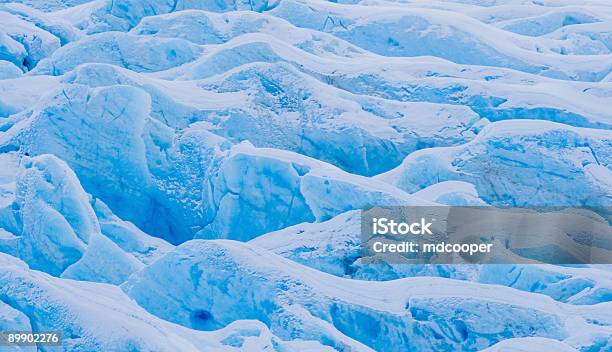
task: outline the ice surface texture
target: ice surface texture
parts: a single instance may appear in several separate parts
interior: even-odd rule
[[[416,265],[364,264],[360,257],[360,208],[379,205],[611,206],[612,197],[612,4],[606,0],[354,0],[346,1],[294,0],[206,1],[182,0],[0,1],[0,331],[61,330],[63,344],[44,351],[478,351],[609,351],[612,347],[612,267],[604,265]],[[32,346],[10,350],[34,351]]]

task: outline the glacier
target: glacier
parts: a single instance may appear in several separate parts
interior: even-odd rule
[[[508,295],[502,289],[492,290],[490,298],[482,287],[471,286],[464,282],[447,282],[430,278],[379,282],[343,281],[300,266],[253,247],[249,248],[237,242],[206,242],[194,240],[180,246],[176,250],[130,278],[122,287],[138,303],[155,314],[179,324],[206,330],[226,325],[230,321],[238,319],[257,319],[265,322],[282,337],[328,340],[332,347],[340,348],[343,344],[359,349],[359,344],[338,336],[338,330],[348,337],[358,338],[375,349],[388,349],[388,341],[393,340],[397,344],[393,349],[471,349],[484,347],[502,338],[519,337],[529,331],[540,336],[563,339],[567,329],[559,322],[566,319],[558,316],[564,308],[549,307],[548,303],[538,302],[535,307],[521,301],[521,295],[514,291]],[[385,301],[371,300],[379,292],[387,292]],[[487,306],[486,316],[478,312],[477,306]],[[178,316],[178,307],[190,307]],[[514,324],[520,325],[521,329],[508,329]],[[474,290],[480,290],[477,299],[471,296],[475,294]],[[234,289],[244,291],[236,296]],[[435,297],[426,295],[436,291]]]
[[[209,1],[175,0],[0,0],[0,332],[60,331],[63,339],[58,346],[0,346],[0,351],[554,351],[606,352],[612,349],[612,264],[553,265],[530,259],[532,264],[396,264],[362,259],[361,210],[376,206],[609,207],[612,203],[612,4],[607,0],[272,0]]]

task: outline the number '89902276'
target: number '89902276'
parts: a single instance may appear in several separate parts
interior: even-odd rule
[[[12,332],[0,332],[0,345],[35,345],[39,344],[46,345],[60,345],[61,343],[62,337],[60,332],[24,332],[14,331]]]

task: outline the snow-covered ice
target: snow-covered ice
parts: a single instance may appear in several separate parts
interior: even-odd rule
[[[61,331],[61,346],[0,346],[0,351],[518,351],[608,351],[612,349],[612,265],[592,265],[514,264],[393,264],[361,260],[361,209],[379,205],[532,206],[610,207],[612,203],[612,3],[607,0],[219,0],[0,0],[0,331]]]

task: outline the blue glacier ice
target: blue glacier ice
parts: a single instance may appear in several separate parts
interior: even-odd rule
[[[392,16],[385,12],[385,8],[380,9],[369,6],[352,6],[348,12],[347,7],[327,2],[311,2],[303,0],[285,0],[269,12],[288,21],[297,26],[315,29],[328,32],[370,51],[387,56],[417,56],[428,55],[440,57],[454,62],[478,65],[510,67],[517,70],[556,78],[599,81],[610,72],[612,66],[604,56],[590,59],[581,56],[567,57],[559,57],[552,66],[549,60],[540,54],[537,43],[528,38],[518,37],[503,31],[497,32],[496,27],[488,27],[471,17],[462,15],[446,16],[447,11],[413,8],[397,8]]]
[[[98,64],[85,64],[62,78],[64,82],[84,84],[94,88],[119,84],[131,85],[145,90],[151,97],[151,116],[171,127],[184,127],[188,123],[201,121],[213,124],[215,132],[236,143],[247,140],[259,147],[271,147],[291,150],[334,164],[349,172],[368,175],[379,173],[398,165],[404,156],[415,150],[430,146],[457,144],[471,139],[487,122],[465,107],[445,104],[404,102],[360,96],[329,87],[285,64],[260,64],[247,65],[244,70],[235,71],[228,75],[203,81],[196,88],[184,81],[172,82],[174,90],[192,89],[197,91],[203,100],[225,101],[223,108],[218,102],[194,101],[181,101],[182,97],[164,91],[165,82],[154,79],[143,80],[113,66]],[[358,154],[353,152],[354,140],[359,140],[364,151]],[[248,105],[234,99],[240,94],[250,101]],[[419,117],[427,117],[428,124],[417,124]],[[288,120],[284,118],[285,113],[295,115],[295,119]],[[291,88],[297,85],[303,88],[294,92]],[[258,94],[249,94],[252,89],[257,89]]]
[[[22,331],[42,330],[47,331],[60,331],[63,335],[61,350],[82,352],[100,350],[193,351],[218,350],[222,351],[265,350],[274,347],[289,351],[302,351],[306,348],[325,351],[321,344],[315,341],[284,341],[273,335],[263,323],[256,321],[241,321],[233,323],[223,329],[212,332],[204,332],[182,327],[161,319],[150,314],[136,304],[116,286],[112,285],[53,278],[43,273],[28,269],[26,264],[13,257],[0,254],[0,280],[7,283],[0,286],[0,294],[3,298],[3,302],[0,306],[0,314],[3,318],[2,323],[11,329],[18,328]]]
[[[97,34],[69,44],[56,51],[37,66],[32,72],[36,74],[58,75],[70,71],[82,63],[96,62],[113,64],[139,72],[148,72],[164,70],[190,61],[196,58],[200,52],[200,48],[190,43],[180,39],[158,39],[152,40],[146,37],[134,37],[130,34],[110,32]]]
[[[104,236],[96,214],[90,203],[91,199],[84,191],[74,173],[64,162],[51,155],[46,154],[33,158],[21,158],[15,154],[2,154],[2,160],[9,166],[15,167],[8,173],[15,173],[15,178],[5,180],[7,187],[3,196],[2,217],[3,235],[0,239],[0,251],[20,258],[31,268],[57,276],[76,279],[119,284],[125,281],[127,277],[145,265],[127,247],[125,251],[115,242],[122,243],[112,236]],[[153,253],[158,249],[149,245],[148,252]],[[144,235],[141,241],[145,243],[148,236]],[[137,236],[133,236],[132,242],[138,242]],[[167,246],[159,245],[162,250]]]
[[[14,63],[22,69],[29,70],[36,66],[40,60],[50,55],[61,46],[59,38],[29,21],[22,19],[16,14],[3,11],[0,14],[0,26],[4,40],[13,42],[15,46],[23,49],[24,51],[21,55],[15,54],[10,61]]]
[[[605,18],[599,17],[597,13],[586,9],[566,7],[555,11],[554,10],[538,16],[533,16],[519,19],[515,19],[498,22],[497,26],[503,29],[519,34],[527,35],[536,37],[551,33],[560,28],[573,25],[590,24],[605,21]]]
[[[382,202],[390,204],[427,204],[387,184],[344,172],[331,165],[290,152],[261,148],[252,148],[247,141],[236,145],[196,124],[177,133],[170,127],[150,116],[151,98],[144,90],[131,86],[119,85],[91,88],[78,84],[69,84],[61,87],[47,97],[52,103],[26,117],[4,136],[7,148],[20,144],[20,150],[29,154],[54,153],[71,164],[88,190],[129,220],[173,242],[181,242],[193,236],[248,239],[260,234],[305,221],[325,219],[344,211],[374,205]],[[342,192],[353,196],[340,200],[323,194],[332,192]],[[261,215],[272,210],[285,213],[287,217],[266,217]],[[121,142],[103,147],[100,143],[111,138]],[[124,102],[121,106],[105,104],[111,99]],[[55,123],[54,116],[59,113],[65,114],[63,120]],[[81,125],[81,129],[68,132],[73,124]],[[253,175],[243,175],[245,169],[252,169]],[[262,190],[271,196],[261,197]],[[240,232],[232,234],[237,227]]]
[[[401,350],[416,348],[423,350],[467,350],[483,348],[502,339],[535,335],[563,340],[572,334],[581,335],[589,321],[578,322],[580,315],[598,314],[602,322],[610,319],[610,313],[595,313],[592,306],[567,306],[543,296],[533,297],[519,291],[499,286],[493,289],[486,286],[448,279],[416,278],[383,282],[368,282],[342,279],[327,275],[281,258],[257,247],[231,241],[203,241],[194,240],[186,243],[131,278],[122,287],[127,294],[148,310],[159,316],[187,327],[203,330],[217,329],[236,319],[256,319],[266,322],[280,337],[318,339],[335,348],[363,349],[359,343],[349,338],[357,339],[376,349]],[[568,326],[567,314],[575,314],[577,319]],[[382,292],[386,292],[384,300],[371,300]],[[396,341],[393,347],[387,345],[390,340]]]
[[[332,35],[318,31],[293,26],[283,19],[262,13],[242,11],[219,13],[197,10],[187,10],[156,16],[145,17],[130,32],[135,34],[166,38],[180,38],[188,40],[196,44],[221,44],[248,33],[260,33],[267,34],[315,55],[353,57],[364,54],[364,50]]]
[[[489,203],[516,206],[608,205],[611,199],[612,171],[610,167],[612,154],[612,135],[609,131],[574,128],[564,125],[541,121],[504,121],[489,125],[473,140],[461,146],[418,151],[410,155],[395,169],[377,177],[410,192],[417,191],[435,182],[451,180],[465,181],[474,184],[480,196]]]
[[[361,210],[374,206],[611,206],[612,198],[612,4],[607,0],[247,0],[234,1],[156,0],[0,0],[0,331],[60,331],[61,346],[0,346],[0,351],[554,351],[608,352],[612,347],[612,264],[555,265],[542,263],[534,252],[511,253],[533,264],[397,264],[364,261],[361,249]],[[542,245],[557,228],[552,226],[534,241]],[[572,219],[594,214],[580,211]]]

